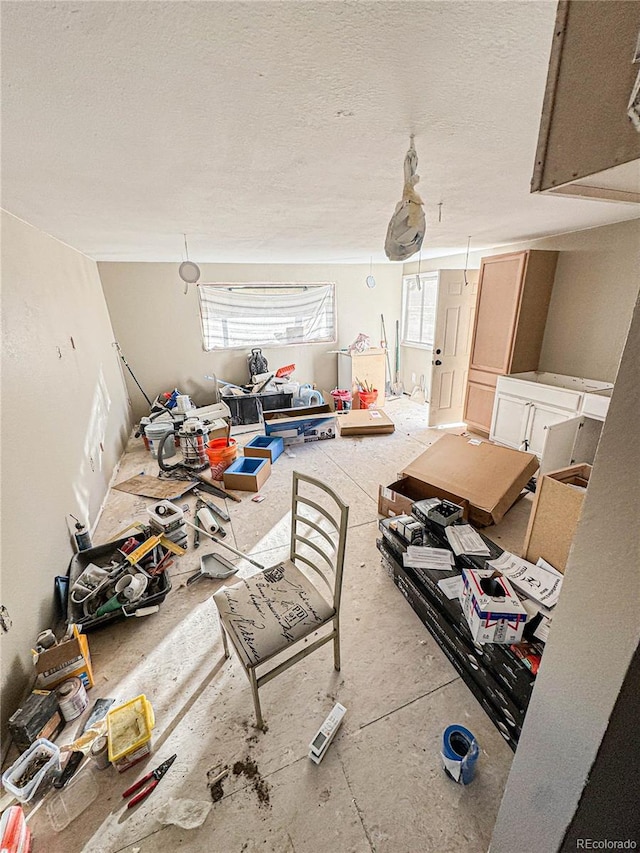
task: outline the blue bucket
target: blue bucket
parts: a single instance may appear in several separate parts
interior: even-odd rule
[[[455,781],[466,786],[472,781],[475,775],[475,767],[479,754],[479,747],[475,736],[465,727],[458,725],[450,725],[444,731],[441,755],[445,772]]]

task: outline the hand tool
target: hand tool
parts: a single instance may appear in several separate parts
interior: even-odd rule
[[[201,556],[201,566],[200,570],[189,577],[186,582],[188,587],[202,578],[215,579],[225,579],[238,571],[238,567],[234,565],[221,555],[215,553],[212,553]]]
[[[126,798],[141,788],[143,789],[127,803],[127,809],[131,808],[150,795],[176,759],[177,754],[173,754],[171,757],[143,777],[127,789],[121,796]],[[145,787],[143,787],[148,781],[150,783]]]
[[[195,528],[193,536],[193,548],[196,549],[200,546],[200,527],[199,520],[197,515],[198,509],[201,507],[202,501],[198,498],[195,505]]]
[[[242,557],[253,565],[262,570],[266,567],[250,558],[249,556],[227,544],[206,531],[201,529],[201,533],[207,536],[215,542],[238,556]],[[183,521],[188,525],[195,528],[194,524],[186,519]]]
[[[197,486],[193,490],[193,494],[215,515],[225,522],[229,522],[231,521],[230,517],[224,508],[209,500],[203,497]]]
[[[97,699],[87,719],[78,728],[75,739],[76,740],[88,730],[95,723],[103,718],[115,700],[111,698]],[[79,751],[72,751],[60,775],[53,782],[54,787],[60,789],[72,778],[79,766],[85,756],[83,752]]]
[[[230,499],[236,502],[241,502],[241,498],[233,493],[228,491],[222,487],[214,484],[202,475],[195,473],[191,474],[200,484],[199,488],[209,492],[215,496],[224,499]]]

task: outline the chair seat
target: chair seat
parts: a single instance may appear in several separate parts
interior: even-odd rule
[[[230,586],[222,587],[213,597],[225,628],[231,636],[234,645],[246,666],[257,665],[313,631],[335,615],[335,610],[323,597],[306,576],[289,561],[267,569]]]

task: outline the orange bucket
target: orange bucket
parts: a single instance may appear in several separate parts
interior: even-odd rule
[[[375,388],[373,391],[369,392],[362,390],[358,392],[359,399],[360,403],[360,409],[366,409],[375,408],[376,406],[378,396],[378,392]]]
[[[236,458],[238,449],[235,439],[229,439],[229,446],[226,438],[220,438],[210,441],[206,446],[206,451],[209,461],[212,479],[221,481],[223,473]]]

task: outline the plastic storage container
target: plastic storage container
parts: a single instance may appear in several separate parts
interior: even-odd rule
[[[40,738],[31,745],[2,776],[2,784],[6,791],[12,794],[19,802],[26,803],[32,801],[38,794],[42,794],[48,787],[53,778],[60,770],[61,765],[59,748],[46,739]],[[21,778],[32,761],[40,757],[47,758],[46,762],[30,780],[20,785]]]
[[[91,564],[101,567],[109,567],[116,550],[124,544],[129,537],[122,538],[78,553],[70,560],[68,575],[71,587],[86,568]],[[86,616],[82,605],[74,603],[69,595],[67,602],[67,609],[66,618],[68,623],[74,623],[82,626],[82,632],[87,633],[95,628],[126,617],[121,608],[98,616]],[[161,603],[171,589],[171,582],[168,572],[164,571],[158,576],[149,581],[145,594],[133,604],[126,607],[127,612],[131,614],[137,609],[148,607]],[[136,533],[136,538],[142,539],[142,533]]]
[[[74,820],[97,798],[99,791],[98,783],[92,770],[84,770],[62,789],[56,793],[46,805],[46,811],[54,831],[59,832],[63,830]]]
[[[110,710],[107,715],[107,732],[109,744],[108,758],[121,773],[145,757],[150,751],[150,742],[155,720],[153,708],[143,693],[126,703]]]

